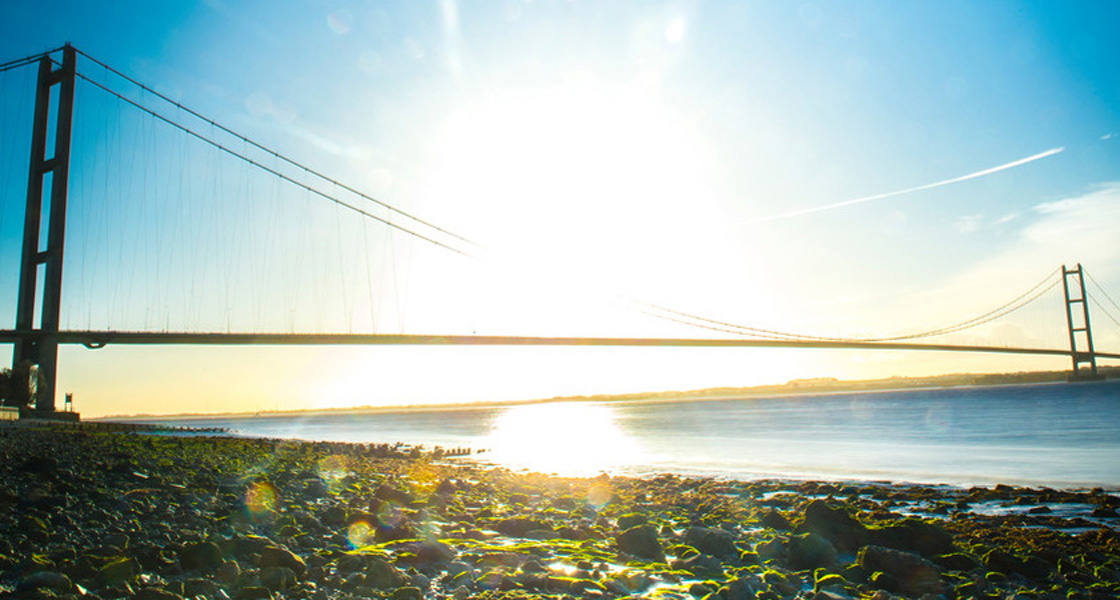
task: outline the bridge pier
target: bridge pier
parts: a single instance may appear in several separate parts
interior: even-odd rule
[[[76,51],[68,44],[64,47],[61,67],[55,69],[50,56],[45,55],[40,59],[35,101],[16,319],[16,331],[27,333],[15,344],[13,355],[13,373],[35,374],[35,380],[16,381],[16,395],[25,405],[34,399],[36,413],[54,413],[63,257],[65,232],[69,161],[74,97]],[[52,89],[57,85],[53,153],[47,158]],[[44,217],[47,224],[47,240],[44,248],[39,236]],[[37,299],[42,307],[37,324],[35,318]],[[43,269],[43,284],[40,297],[39,268]]]

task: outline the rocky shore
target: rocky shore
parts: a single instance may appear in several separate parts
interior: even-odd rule
[[[750,599],[1089,599],[1120,598],[1120,496],[1100,490],[1079,492],[1005,487],[965,489],[933,486],[773,481],[737,482],[675,477],[567,479],[450,462],[399,447],[206,437],[174,437],[75,430],[0,429],[0,598],[174,599],[434,599],[607,598]]]

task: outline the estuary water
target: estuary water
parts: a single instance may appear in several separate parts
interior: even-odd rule
[[[599,473],[642,475],[665,472],[735,478],[803,478],[837,480],[881,480],[962,485],[1018,484],[1064,488],[1102,487],[1120,490],[1120,381],[928,389],[776,397],[662,401],[550,402],[529,404],[166,419],[148,421],[188,427],[222,427],[237,435],[298,439],[473,448],[476,452],[464,459],[564,475],[593,476]]]

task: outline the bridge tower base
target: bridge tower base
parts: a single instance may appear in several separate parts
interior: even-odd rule
[[[36,414],[45,415],[55,413],[55,389],[57,370],[58,339],[71,132],[74,95],[76,52],[68,43],[64,48],[61,67],[55,69],[50,55],[40,58],[35,102],[16,320],[16,331],[23,335],[13,350],[13,372],[21,377],[17,401],[26,406],[34,397]],[[54,120],[53,156],[47,158],[52,90],[56,86],[56,116]],[[40,233],[45,218],[47,237],[45,247],[41,244]],[[38,282],[40,265],[43,269],[43,284],[40,298]],[[37,301],[42,305],[38,323],[34,320]],[[44,208],[45,190],[48,203]]]
[[[1068,381],[1090,381],[1103,380],[1104,376],[1098,372],[1092,334],[1082,265],[1078,263],[1075,268],[1070,269],[1063,266],[1063,285],[1072,362],[1072,370]],[[1083,364],[1088,366],[1087,370],[1080,368]],[[1071,278],[1075,278],[1075,282],[1071,285]]]

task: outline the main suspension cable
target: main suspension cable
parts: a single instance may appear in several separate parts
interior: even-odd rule
[[[201,141],[268,173],[361,215],[382,223],[440,247],[470,258],[476,258],[471,253],[452,246],[373,214],[363,209],[293,178],[232,149],[133,100],[78,72],[78,77],[100,89]]]
[[[478,248],[483,249],[481,245],[469,239],[395,207],[383,201],[377,199],[263,145],[213,120],[151,88],[133,78],[80,50],[76,49],[79,54],[96,64],[158,98],[195,117],[227,134],[236,138],[286,163],[373,203],[416,222]]]
[[[713,329],[760,337],[783,339],[840,342],[876,342],[899,341],[944,335],[961,331],[982,325],[1017,311],[1032,303],[1044,294],[1054,288],[1060,280],[1055,280],[1045,287],[1046,283],[1059,272],[1056,268],[1037,284],[1018,296],[998,307],[977,316],[956,324],[918,333],[893,336],[861,338],[855,337],[831,337],[802,334],[759,328],[721,321],[672,309],[655,304],[633,300],[631,301],[667,314],[661,314],[643,310],[645,314],[671,321],[707,329]]]
[[[0,73],[4,72],[34,63],[44,57],[64,49],[61,47],[47,51],[38,53],[22,58],[9,61],[4,63],[0,63]]]

